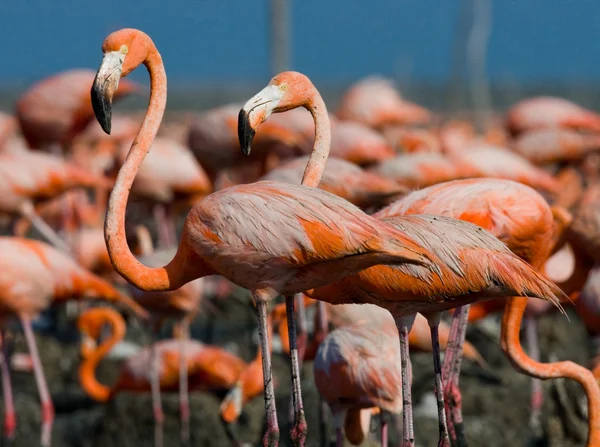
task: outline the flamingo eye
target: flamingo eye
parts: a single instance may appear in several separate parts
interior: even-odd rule
[[[280,84],[280,88],[282,91],[286,91],[288,89],[288,85],[286,84],[282,84],[281,86]]]
[[[128,53],[128,49],[127,45],[122,45],[120,49],[120,52],[125,55]]]

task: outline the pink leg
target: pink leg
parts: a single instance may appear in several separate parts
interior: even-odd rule
[[[301,371],[304,358],[306,352],[308,336],[306,320],[306,310],[304,306],[302,294],[295,294],[295,304],[298,309],[298,331],[297,336],[298,359],[299,371]],[[292,426],[295,420],[295,414],[294,395],[293,392],[290,396],[289,418]]]
[[[336,447],[343,447],[344,445],[344,435],[342,427],[336,427]]]
[[[187,443],[190,435],[189,428],[190,414],[188,384],[188,378],[187,359],[185,355],[186,343],[189,339],[189,322],[186,317],[181,323],[180,346],[180,368],[179,375],[180,383],[179,390],[180,408],[181,430],[181,438],[182,442]]]
[[[398,328],[400,341],[401,372],[402,376],[403,410],[403,436],[402,447],[414,447],[415,443],[412,408],[412,397],[411,393],[410,368],[409,343],[408,336],[414,322],[415,315],[396,318],[396,323]]]
[[[444,403],[442,376],[440,357],[440,351],[438,331],[440,319],[440,313],[428,317],[428,321],[430,326],[432,345],[433,359],[435,379],[435,386],[434,390],[437,401],[438,410],[439,436],[438,447],[450,447],[450,443],[448,435]]]
[[[541,415],[544,397],[540,379],[532,377],[531,379],[532,383],[531,406],[530,427],[535,435],[542,436]],[[526,339],[529,356],[539,362],[540,356],[537,322],[536,317],[527,317],[525,321]]]
[[[273,383],[272,378],[271,351],[269,348],[269,338],[267,334],[267,303],[255,295],[256,308],[257,308],[259,335],[261,343],[265,403],[266,419],[266,431],[263,440],[264,447],[277,447],[279,440],[279,433]]]
[[[54,409],[44,374],[31,323],[29,317],[22,316],[20,317],[29,351],[32,357],[35,378],[40,396],[42,417],[42,424],[41,443],[42,447],[49,447],[51,442],[51,433],[54,416]]]
[[[387,415],[384,415],[384,414],[383,410],[380,410],[381,435],[381,446],[383,447],[387,447],[388,445],[388,426]]]
[[[10,369],[9,360],[10,358],[8,342],[5,336],[6,332],[3,328],[0,332],[3,355],[3,360],[0,366],[0,370],[2,377],[2,384],[4,403],[4,420],[3,437],[6,439],[13,440],[15,436],[16,426],[16,419],[10,374]]]
[[[38,216],[31,204],[27,204],[23,207],[22,212],[23,216],[27,218],[36,229],[50,244],[67,253],[72,254],[71,248],[68,245],[43,219]]]
[[[156,346],[156,331],[153,329],[152,335],[150,367],[152,400],[153,404],[153,410],[155,422],[155,447],[162,447],[163,443],[163,432],[164,414],[162,408],[160,391],[159,368],[159,361]]]
[[[301,390],[300,372],[298,358],[298,350],[296,336],[296,321],[294,307],[294,296],[286,296],[286,309],[288,325],[288,331],[290,350],[290,355],[292,370],[292,393],[295,413],[294,422],[290,435],[293,445],[302,447],[305,443],[307,434],[307,426],[303,406]]]
[[[470,306],[466,305],[456,309],[453,315],[453,319],[442,371],[442,383],[445,384],[444,389],[444,396],[449,435],[453,445],[460,447],[465,447],[467,446],[462,417],[462,399],[459,387],[459,381],[462,358],[463,346],[467,327],[469,310]]]

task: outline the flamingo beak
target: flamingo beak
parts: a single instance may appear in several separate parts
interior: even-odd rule
[[[249,100],[240,111],[238,118],[238,137],[242,153],[247,157],[251,151],[251,145],[257,128],[262,123],[274,112],[284,95],[284,91],[276,85],[270,84]]]
[[[120,78],[121,78],[123,63],[126,55],[118,51],[106,52],[98,70],[91,89],[91,101],[95,116],[105,133],[111,134],[112,103],[113,97],[118,88]]]

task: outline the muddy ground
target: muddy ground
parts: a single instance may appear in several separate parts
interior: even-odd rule
[[[497,325],[489,324],[470,328],[468,338],[478,348],[490,365],[492,373],[485,373],[480,367],[467,361],[463,366],[462,384],[466,433],[470,446],[541,446],[562,447],[584,445],[585,429],[573,403],[581,393],[577,386],[568,385],[564,388],[571,403],[566,411],[557,405],[555,385],[547,381],[543,384],[546,398],[544,405],[544,436],[535,442],[528,428],[530,379],[514,371],[501,352],[497,338]],[[79,387],[77,374],[78,358],[76,334],[70,333],[59,342],[56,337],[39,333],[38,340],[43,362],[57,412],[52,444],[57,447],[138,447],[153,446],[153,423],[150,394],[122,394],[107,405],[99,405],[86,398]],[[216,303],[218,314],[200,316],[193,328],[193,336],[207,342],[225,346],[248,360],[254,356],[256,347],[254,311],[244,293],[236,293],[236,297]],[[540,323],[543,356],[546,361],[550,355],[583,363],[590,357],[586,333],[572,311],[569,320],[557,313],[543,317]],[[437,446],[437,423],[432,388],[431,353],[414,353],[412,357],[414,372],[413,392],[417,446]],[[195,393],[191,398],[191,446],[226,446],[232,445],[217,414],[222,396],[206,393]],[[39,445],[39,410],[37,393],[33,376],[26,373],[15,373],[13,377],[18,423],[17,437],[12,443],[3,443],[15,447],[30,447]],[[309,427],[308,446],[323,445],[318,398],[312,379],[312,364],[304,366],[303,393]],[[264,401],[259,396],[248,405],[235,431],[240,440],[251,445],[259,445],[263,428]],[[289,445],[286,430],[289,398],[289,381],[287,359],[282,355],[274,354],[277,402],[282,432],[282,445]],[[165,427],[165,447],[180,446],[177,394],[163,394],[163,404],[166,416]],[[119,362],[106,360],[99,370],[99,377],[106,383],[112,383],[118,371]],[[378,445],[378,420],[373,420],[371,438],[363,445]],[[400,421],[392,423],[390,445],[398,445]],[[126,338],[140,342],[146,340],[140,330],[134,327]],[[16,352],[26,352],[23,340],[17,336]],[[572,425],[563,422],[570,417],[575,420]],[[329,434],[334,435],[329,424],[325,424]]]

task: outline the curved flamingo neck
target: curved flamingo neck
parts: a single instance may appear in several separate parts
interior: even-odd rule
[[[313,149],[304,172],[301,184],[306,186],[317,187],[322,177],[330,150],[331,142],[331,126],[330,121],[325,104],[320,94],[317,89],[313,87],[314,91],[312,98],[305,106],[313,117],[315,125],[315,137]]]
[[[514,297],[509,299],[503,317],[501,342],[502,348],[515,368],[531,376],[542,379],[561,378],[568,378],[577,382],[582,386],[587,396],[589,428],[586,446],[590,447],[600,445],[600,389],[593,374],[590,370],[570,361],[564,361],[545,364],[535,361],[524,352],[520,342],[520,328],[523,315],[527,305],[527,298],[520,298]]]
[[[80,366],[79,371],[80,382],[83,389],[90,397],[99,402],[105,402],[109,400],[112,395],[114,390],[103,384],[98,381],[95,374],[97,367],[105,356],[109,353],[113,346],[119,342],[124,338],[126,330],[125,323],[119,315],[110,313],[102,316],[105,321],[111,325],[111,336],[96,349],[89,354],[83,361]]]
[[[148,46],[148,52],[143,62],[149,72],[151,92],[148,109],[123,165],[118,174],[117,179],[109,200],[104,231],[109,255],[115,270],[129,282],[138,288],[147,291],[172,290],[182,285],[181,274],[174,261],[165,267],[153,268],[146,267],[137,260],[127,244],[125,226],[125,213],[130,190],[138,170],[153,142],[160,126],[166,105],[167,91],[167,79],[161,56],[153,43],[149,41]],[[147,36],[139,36],[148,40]]]

